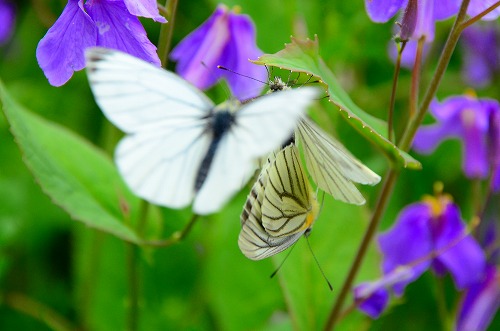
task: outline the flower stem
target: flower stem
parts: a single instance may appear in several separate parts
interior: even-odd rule
[[[386,177],[375,209],[370,222],[359,247],[354,260],[352,264],[335,303],[331,311],[326,324],[324,330],[332,330],[334,327],[343,306],[346,297],[349,292],[366,253],[368,247],[377,229],[390,197],[394,188],[398,173],[395,169],[390,169]]]
[[[30,316],[46,324],[50,328],[57,331],[65,331],[76,330],[78,329],[62,316],[52,309],[39,302],[32,299],[22,294],[14,293],[9,293],[4,295],[1,299],[7,306],[17,311]]]
[[[138,303],[139,297],[139,283],[138,258],[138,249],[136,245],[130,243],[126,243],[127,268],[128,278],[129,293],[127,315],[127,320],[126,331],[135,331],[138,329],[139,309]]]
[[[417,51],[416,53],[415,62],[413,67],[412,74],[410,94],[409,109],[410,109],[409,114],[411,119],[415,115],[418,104],[418,95],[420,80],[420,76],[423,50],[425,39],[426,38],[422,37],[418,41]]]
[[[199,215],[194,214],[190,220],[182,230],[174,232],[169,238],[161,240],[153,241],[145,241],[140,244],[145,246],[162,247],[167,247],[177,243],[184,239],[190,232],[193,226],[199,218]]]
[[[469,26],[473,24],[489,13],[493,11],[495,9],[500,6],[500,1],[497,2],[486,9],[482,12],[475,16],[463,22],[461,28],[464,29]]]
[[[395,97],[397,88],[398,80],[401,66],[401,62],[402,54],[405,48],[407,41],[403,41],[397,57],[393,79],[392,89],[391,90],[390,103],[388,117],[388,140],[393,142],[393,117],[395,101]]]
[[[368,247],[377,229],[383,214],[385,210],[397,179],[399,172],[395,169],[390,169],[385,180],[374,212],[351,267],[326,322],[324,330],[332,330],[335,326],[348,293],[350,291],[355,278],[366,253]],[[399,147],[404,151],[408,151],[410,147],[416,132],[421,123],[426,112],[430,104],[436,93],[440,83],[459,38],[461,31],[464,31],[460,27],[465,18],[466,13],[470,0],[463,0],[458,14],[442,53],[433,77],[425,94],[424,99],[416,115],[410,119],[407,131],[406,129]]]
[[[433,277],[435,280],[435,292],[438,311],[442,326],[442,331],[450,330],[452,329],[449,321],[449,315],[446,303],[443,280],[437,277]]]
[[[166,9],[168,23],[166,23],[161,26],[158,44],[158,55],[160,59],[163,68],[166,68],[168,63],[168,58],[174,26],[178,0],[167,0],[165,5]]]
[[[426,92],[421,105],[414,117],[411,118],[405,131],[399,146],[402,150],[407,151],[411,146],[414,137],[418,128],[422,122],[430,104],[436,93],[454,50],[463,29],[461,27],[465,17],[467,8],[470,0],[463,0],[460,9],[440,57],[433,77]]]

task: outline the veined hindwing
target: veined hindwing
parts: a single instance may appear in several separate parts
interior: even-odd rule
[[[241,217],[242,229],[239,236],[239,247],[245,256],[254,260],[259,260],[276,254],[286,249],[299,239],[312,225],[317,215],[319,207],[301,163],[297,147],[292,143],[280,151],[271,155],[263,168],[246,201]]]

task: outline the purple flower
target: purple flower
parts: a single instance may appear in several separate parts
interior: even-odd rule
[[[136,15],[141,15],[152,18],[160,22],[165,22],[154,8],[152,0],[87,0],[84,5],[84,0],[69,0],[61,15],[38,44],[36,55],[39,64],[51,84],[55,86],[61,86],[69,80],[74,72],[83,69],[85,65],[84,51],[87,47],[96,46],[108,47],[126,52],[156,65],[161,65],[156,52],[156,48],[148,39],[145,31]]]
[[[495,315],[500,306],[500,273],[498,269],[493,266],[489,266],[486,270],[485,277],[479,282],[469,287],[465,295],[465,297],[460,307],[456,329],[458,331],[481,331],[486,329]]]
[[[402,34],[406,34],[413,39],[420,39],[423,35],[428,43],[434,39],[434,25],[436,20],[442,20],[450,17],[457,13],[459,8],[460,2],[456,0],[365,0],[366,8],[369,16],[373,21],[382,23],[386,22],[400,10],[406,9],[403,16],[402,29]],[[404,32],[404,28],[410,26],[409,31]]]
[[[407,42],[401,57],[401,66],[405,68],[411,69],[414,65],[417,52],[418,41],[410,39]],[[394,42],[390,42],[389,47],[389,54],[391,59],[395,62],[397,58],[398,54],[398,50]],[[422,58],[423,62],[427,56],[430,50],[430,43],[424,43],[423,47]]]
[[[423,35],[427,42],[431,42],[434,38],[435,21],[446,19],[458,13],[461,4],[461,0],[365,0],[366,9],[369,16],[373,21],[381,23],[386,22],[396,14],[400,10],[405,10],[401,24],[401,35],[404,37],[408,36],[413,39],[420,39]],[[467,13],[471,16],[477,15],[485,9],[494,4],[497,0],[471,0],[468,9]],[[490,20],[494,19],[500,15],[500,8],[498,8],[484,17],[483,20]]]
[[[447,99],[440,103],[434,101],[431,105],[431,112],[437,120],[437,124],[430,125],[421,127],[417,132],[413,146],[416,151],[425,154],[431,153],[443,140],[454,137],[460,139],[464,145],[464,150],[463,167],[466,176],[470,178],[485,178],[489,175],[492,161],[492,158],[498,158],[498,147],[491,147],[491,142],[498,134],[498,125],[494,131],[490,129],[492,119],[497,117],[496,113],[500,112],[500,105],[496,100],[488,99],[478,99],[472,96],[454,96]]]
[[[384,275],[383,279],[372,284],[371,291],[366,291],[366,283],[354,289],[355,298],[358,302],[362,300],[360,309],[373,317],[377,317],[384,309],[387,302],[384,292],[389,286],[397,296],[401,296],[406,286],[430,268],[438,275],[442,276],[448,271],[452,276],[458,289],[462,289],[482,279],[485,263],[485,256],[477,242],[466,231],[465,224],[461,218],[459,208],[446,196],[439,196],[438,198],[426,197],[423,202],[411,204],[402,210],[393,228],[379,236],[378,241],[383,257],[382,271]]]
[[[171,58],[177,61],[177,72],[184,78],[201,89],[206,89],[215,84],[218,79],[224,77],[227,81],[232,92],[238,99],[244,100],[258,95],[263,84],[257,81],[242,76],[244,75],[263,81],[268,78],[264,67],[252,64],[248,59],[255,59],[263,53],[257,48],[254,24],[247,15],[240,15],[233,11],[229,11],[227,7],[220,4],[210,18],[178,44],[172,51]],[[224,66],[241,75],[217,69],[217,65]]]
[[[9,40],[12,34],[13,29],[15,20],[15,13],[14,6],[8,1],[4,0],[0,0],[0,45],[2,45]]]
[[[476,24],[469,27],[463,32],[462,39],[463,58],[462,75],[467,83],[475,87],[483,87],[490,84],[494,73],[500,72],[500,34],[496,24],[493,23],[485,25],[480,25]]]

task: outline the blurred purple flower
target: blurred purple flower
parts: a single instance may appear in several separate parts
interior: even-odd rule
[[[458,13],[462,0],[365,0],[365,6],[369,16],[372,21],[382,23],[386,22],[396,14],[399,10],[404,10],[401,25],[401,34],[403,38],[419,39],[424,35],[426,42],[431,42],[434,38],[435,21],[446,19]],[[469,16],[475,16],[496,2],[496,0],[471,0],[467,12]],[[482,18],[485,20],[490,20],[494,19],[500,15],[500,7]]]
[[[171,52],[171,58],[177,61],[177,70],[178,74],[199,88],[206,89],[212,86],[222,77],[226,79],[232,92],[238,99],[243,100],[256,96],[262,88],[263,84],[243,76],[248,76],[263,81],[267,81],[267,73],[264,67],[253,64],[248,59],[255,59],[263,53],[256,45],[255,27],[250,17],[231,11],[224,5],[219,5],[210,18],[180,42]],[[228,68],[241,75],[217,69],[218,65]]]
[[[36,54],[39,65],[51,84],[55,86],[61,86],[70,79],[74,71],[82,70],[85,66],[84,51],[87,47],[98,46],[111,48],[123,51],[156,65],[161,65],[156,52],[156,48],[148,39],[145,31],[135,14],[148,17],[160,22],[167,22],[159,14],[156,8],[156,2],[151,0],[87,0],[84,5],[84,0],[69,0],[61,15],[38,44]]]
[[[480,25],[476,24],[469,27],[463,32],[461,45],[463,50],[463,58],[462,75],[467,83],[475,87],[485,87],[491,83],[493,75],[500,71],[500,34],[496,23],[485,25]]]
[[[10,1],[0,0],[0,45],[2,45],[9,40],[12,34],[15,20],[15,12],[14,7]]]
[[[418,41],[410,39],[407,42],[401,58],[401,66],[405,68],[411,69],[414,65],[417,52]],[[395,62],[397,58],[398,52],[397,46],[392,40],[389,45],[389,55],[393,62]],[[429,43],[424,43],[423,47],[422,58],[423,62],[429,53],[431,44]]]
[[[500,307],[500,272],[495,266],[488,266],[486,270],[485,276],[483,280],[469,287],[465,295],[465,297],[460,307],[456,329],[458,331],[481,331],[486,329]]]
[[[470,178],[486,178],[490,173],[493,160],[499,158],[499,153],[498,146],[495,147],[491,146],[492,139],[497,139],[499,127],[496,124],[494,130],[490,130],[492,119],[497,117],[496,113],[500,112],[500,105],[496,100],[490,99],[478,99],[472,96],[454,96],[446,99],[441,103],[434,101],[430,107],[431,112],[438,121],[437,124],[422,126],[417,132],[413,145],[414,150],[420,153],[429,154],[444,140],[448,138],[458,138],[463,142],[464,146],[463,168],[466,176]]]
[[[397,296],[402,295],[406,286],[430,268],[438,275],[442,276],[448,271],[452,276],[458,289],[462,289],[482,279],[485,263],[485,256],[479,245],[471,235],[467,234],[465,224],[461,218],[459,208],[446,196],[442,195],[437,198],[431,197],[425,198],[423,202],[411,204],[402,210],[393,228],[379,236],[378,242],[383,255],[383,262],[382,267],[384,276],[383,280],[373,283],[371,291],[366,291],[366,283],[354,289],[355,299],[363,303],[358,307],[372,317],[378,317],[385,308],[387,301],[384,292],[390,287]]]

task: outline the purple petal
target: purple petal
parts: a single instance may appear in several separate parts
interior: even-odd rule
[[[222,71],[216,68],[220,63],[220,58],[225,47],[230,38],[230,34],[228,26],[228,16],[227,7],[220,5],[215,11],[208,20],[181,41],[171,52],[170,57],[174,60],[178,61],[176,70],[179,75],[201,89],[206,89],[213,85],[222,74]]]
[[[359,303],[358,308],[369,316],[374,319],[379,317],[381,313],[385,310],[389,299],[389,295],[388,291],[384,288],[378,288],[372,291],[370,288],[372,285],[372,283],[362,283],[354,288],[354,295],[355,301]],[[366,292],[368,289],[370,292],[368,295]]]
[[[448,18],[457,14],[459,10],[461,2],[461,0],[433,0],[434,4],[434,16],[435,20],[443,20]]]
[[[494,170],[493,174],[492,185],[491,183],[492,188],[491,188],[494,193],[498,193],[500,190],[500,167],[498,167]]]
[[[413,149],[419,153],[424,154],[428,154],[432,153],[439,144],[444,140],[453,137],[459,137],[461,130],[461,126],[456,126],[461,123],[457,120],[431,125],[423,126],[419,128],[416,134],[413,144]]]
[[[381,23],[386,22],[392,17],[404,6],[406,5],[407,0],[365,0],[365,4],[368,15],[372,21]]]
[[[434,0],[421,0],[418,4],[418,12],[417,16],[416,25],[411,38],[417,39],[417,40],[424,36],[426,42],[431,42],[434,38],[435,23],[434,16]]]
[[[229,26],[231,38],[226,47],[220,60],[222,65],[238,73],[225,72],[224,75],[228,82],[233,95],[240,100],[245,100],[259,95],[264,85],[260,82],[267,80],[267,72],[265,67],[251,63],[248,59],[255,59],[264,53],[257,47],[256,42],[255,28],[253,23],[247,15],[231,14],[229,16]],[[246,77],[252,77],[252,79]]]
[[[425,257],[429,256],[433,248],[431,235],[429,227],[429,223],[431,215],[431,211],[428,205],[424,203],[415,203],[404,208],[399,215],[395,225],[388,231],[380,235],[378,239],[379,245],[384,257],[383,264],[383,268],[384,274],[388,274],[400,266],[411,266],[412,273],[410,277],[395,284],[394,289],[396,294],[401,295],[406,285],[420,276],[429,266],[431,261]]]
[[[98,30],[97,39],[97,45],[100,46],[123,51],[160,67],[160,61],[156,52],[156,48],[149,40],[143,27],[137,17],[129,13],[124,3],[120,0],[104,0],[102,1],[94,1],[85,5],[87,11],[94,21]]]
[[[486,178],[489,173],[489,160],[487,152],[487,145],[486,136],[488,128],[488,119],[484,108],[480,107],[478,102],[476,107],[464,109],[461,114],[463,130],[464,153],[463,162],[464,171],[467,177],[472,178]]]
[[[5,0],[0,0],[0,45],[4,44],[8,40],[9,40],[12,34],[14,26],[15,20],[15,10],[13,5],[9,2],[3,1]]]
[[[500,68],[500,52],[491,50],[500,48],[500,43],[497,25],[492,23],[483,25],[473,25],[464,30],[461,44],[464,54],[462,73],[467,83],[476,87],[483,87],[489,84],[492,79],[492,74]]]
[[[479,331],[486,330],[491,321],[500,307],[500,275],[493,265],[487,268],[486,275],[483,281],[472,286],[468,290],[462,303],[458,318],[456,331]]]
[[[137,16],[152,18],[155,22],[165,23],[168,21],[164,17],[159,14],[158,6],[156,0],[123,0],[128,10],[132,15]]]
[[[89,16],[84,12],[83,7],[82,0],[69,0],[61,15],[52,27],[48,31],[38,44],[36,54],[39,65],[48,79],[50,84],[56,86],[60,86],[67,82],[75,71],[85,68],[84,49],[96,45],[96,41],[97,29]]]
[[[414,65],[417,51],[418,41],[416,40],[410,39],[406,44],[405,48],[402,54],[401,62],[401,66],[408,69],[412,69]],[[391,42],[389,45],[389,55],[393,62],[396,62],[398,53],[398,50],[395,43]],[[422,57],[422,61],[425,61],[430,49],[430,43],[424,43]]]
[[[481,106],[485,108],[489,114],[488,122],[487,141],[488,152],[489,162],[491,169],[496,169],[500,167],[500,105],[497,100],[488,99],[480,100]]]
[[[471,16],[475,16],[477,15],[497,2],[499,0],[471,0],[467,11],[467,14]],[[500,7],[498,7],[483,17],[482,20],[494,20],[498,17],[500,16]]]
[[[435,259],[440,263],[452,274],[457,288],[462,289],[478,281],[482,278],[485,265],[485,257],[483,252],[479,245],[472,236],[465,234],[465,225],[460,216],[460,212],[458,208],[455,204],[448,202],[442,215],[432,220],[432,229],[434,240],[435,253],[439,254]]]
[[[418,0],[409,0],[401,20],[401,25],[399,37],[403,40],[409,40],[411,36],[412,36],[416,26],[418,17]]]

